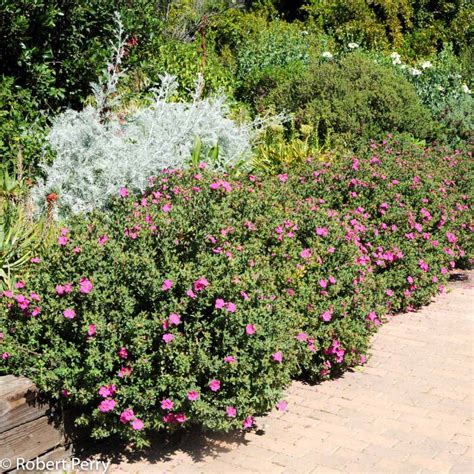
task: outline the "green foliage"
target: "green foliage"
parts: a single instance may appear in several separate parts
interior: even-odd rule
[[[81,410],[75,424],[87,426],[98,439],[114,433],[143,447],[151,431],[197,425],[221,431],[251,425],[253,415],[267,412],[278,400],[292,375],[318,382],[365,361],[370,336],[388,312],[418,308],[444,287],[449,269],[472,252],[470,199],[467,193],[472,166],[472,155],[457,150],[423,148],[388,137],[382,144],[373,144],[356,157],[325,164],[311,159],[289,173],[266,177],[242,174],[240,178],[207,172],[204,165],[189,171],[168,171],[150,180],[150,187],[142,196],[131,196],[125,188],[111,204],[110,211],[75,218],[57,234],[57,244],[43,251],[41,262],[17,289],[3,294],[0,304],[0,372],[27,375],[53,400]],[[192,390],[198,393],[197,401],[188,399]]]
[[[9,162],[0,166],[0,290],[12,289],[17,281],[20,274],[24,277],[31,260],[36,257],[41,248],[48,243],[48,227],[45,218],[33,223],[31,208],[31,203],[21,176],[21,162],[20,166],[20,176],[15,176],[17,174]]]
[[[268,88],[257,101],[257,109],[272,107],[294,113],[296,123],[310,124],[314,127],[320,144],[330,140],[332,145],[341,144],[352,148],[357,141],[378,137],[391,131],[408,132],[419,138],[428,137],[432,126],[429,111],[423,106],[412,85],[405,79],[390,68],[376,63],[360,52],[354,52],[338,60],[329,59],[315,62],[302,74],[291,74],[287,81],[274,84],[274,88]]]

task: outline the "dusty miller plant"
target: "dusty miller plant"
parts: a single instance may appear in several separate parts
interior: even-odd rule
[[[163,169],[183,168],[189,165],[195,141],[199,139],[202,157],[210,156],[210,151],[218,148],[218,157],[208,164],[219,171],[247,162],[251,155],[252,147],[266,126],[283,117],[259,118],[250,123],[236,123],[229,116],[229,108],[223,95],[202,99],[203,77],[198,78],[195,93],[191,102],[170,102],[178,86],[176,79],[168,74],[160,77],[161,81],[148,105],[125,116],[115,112],[120,102],[116,84],[124,73],[121,66],[126,40],[120,20],[117,16],[117,36],[113,57],[105,72],[102,83],[92,85],[96,105],[87,107],[80,111],[67,110],[56,118],[48,136],[48,141],[56,156],[51,165],[42,165],[46,178],[33,189],[33,196],[40,208],[44,208],[46,195],[53,192],[59,196],[56,208],[56,215],[61,217],[106,207],[111,196],[116,195],[122,186],[138,191],[144,191],[150,177],[159,174]]]

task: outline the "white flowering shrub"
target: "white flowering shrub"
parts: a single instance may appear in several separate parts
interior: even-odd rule
[[[202,77],[198,81],[193,101],[184,103],[171,101],[178,85],[174,77],[167,75],[161,77],[161,84],[154,92],[154,96],[149,105],[127,115],[111,112],[117,108],[117,81],[123,72],[120,65],[125,39],[120,28],[113,61],[108,67],[104,85],[92,85],[97,106],[89,106],[81,111],[68,110],[57,117],[47,138],[55,157],[51,165],[43,165],[45,179],[37,184],[32,193],[39,208],[44,207],[46,197],[50,192],[59,195],[55,214],[62,217],[105,207],[111,196],[116,195],[120,187],[125,186],[138,191],[144,191],[150,177],[168,168],[185,168],[190,162],[194,144],[199,141],[201,159],[208,157],[209,165],[217,169],[227,169],[247,160],[251,155],[252,145],[269,121],[261,118],[251,123],[238,124],[229,117],[229,109],[223,96],[200,98],[203,87]]]

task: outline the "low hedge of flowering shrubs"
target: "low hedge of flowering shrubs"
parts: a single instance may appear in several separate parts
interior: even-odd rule
[[[57,237],[57,244],[34,260],[30,279],[18,283],[15,291],[2,293],[0,315],[0,372],[29,376],[47,396],[67,407],[76,407],[82,411],[75,424],[89,427],[96,438],[113,435],[144,445],[151,431],[198,425],[211,429],[251,428],[254,417],[275,407],[285,409],[282,391],[294,377],[318,382],[366,361],[370,337],[387,313],[420,307],[445,288],[448,271],[471,254],[472,209],[468,197],[472,158],[469,153],[407,146],[390,138],[352,159],[325,163],[309,160],[302,168],[274,177],[217,174],[206,170],[204,165],[188,171],[167,171],[151,180],[143,196],[134,196],[124,187],[107,210],[73,218]]]

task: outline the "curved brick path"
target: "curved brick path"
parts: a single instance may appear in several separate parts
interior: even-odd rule
[[[177,446],[150,450],[144,458],[114,461],[109,472],[164,473],[260,473],[403,472],[434,472],[473,473],[473,382],[474,273],[470,272],[470,280],[453,283],[449,294],[438,297],[436,301],[419,312],[396,316],[383,326],[373,340],[372,357],[364,368],[347,374],[343,378],[313,387],[295,383],[287,392],[288,412],[275,412],[258,420],[259,431],[240,435],[223,435],[203,438],[195,434],[187,437]]]

